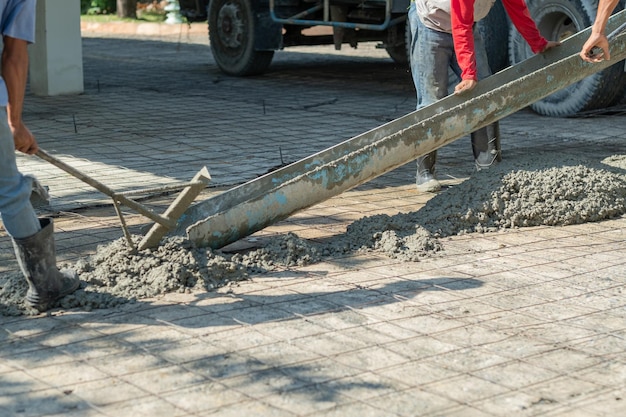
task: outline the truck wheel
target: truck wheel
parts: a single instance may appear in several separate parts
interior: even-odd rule
[[[560,117],[569,116],[578,112],[599,109],[609,106],[623,95],[623,87],[626,76],[624,72],[624,62],[622,61],[604,70],[594,74],[531,105],[532,110],[542,115]],[[527,2],[529,10],[541,33],[547,40],[562,40],[586,28],[592,24],[595,18],[595,7],[592,0],[531,0]],[[511,25],[509,48],[509,56],[512,63],[516,64],[533,55],[532,51],[518,31]]]
[[[408,19],[403,23],[398,24],[398,33],[402,34],[403,42],[394,46],[386,48],[387,53],[395,63],[405,65],[409,64],[410,60],[411,33]],[[393,42],[393,39],[389,40]]]
[[[496,2],[486,17],[477,23],[477,27],[483,38],[491,72],[495,73],[509,66],[508,48],[509,22],[502,2]]]
[[[268,68],[274,55],[274,51],[255,51],[255,14],[252,8],[250,0],[210,0],[208,11],[209,39],[212,53],[220,69],[225,73],[232,75],[240,76],[261,74]]]

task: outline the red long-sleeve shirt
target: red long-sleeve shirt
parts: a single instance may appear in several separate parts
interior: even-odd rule
[[[462,80],[468,79],[477,80],[477,75],[474,45],[473,29],[474,19],[474,0],[451,0],[451,12],[452,32],[455,51],[457,60],[462,71]],[[527,42],[535,54],[543,50],[548,42],[539,32],[524,0],[502,0],[505,9],[511,20],[517,29]]]

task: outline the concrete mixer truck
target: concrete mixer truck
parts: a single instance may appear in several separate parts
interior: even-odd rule
[[[276,51],[294,46],[311,45],[333,45],[338,50],[346,46],[354,48],[361,42],[377,42],[377,47],[385,49],[391,59],[401,65],[408,65],[408,46],[410,42],[410,31],[406,17],[410,0],[179,0],[180,13],[189,22],[207,21],[211,53],[222,72],[235,76],[259,75],[267,71]],[[532,104],[533,110],[542,115],[561,117],[622,104],[626,104],[626,64],[622,61],[573,85]],[[595,17],[597,0],[526,0],[529,10],[543,36],[551,40],[563,40],[591,25]],[[532,53],[524,40],[511,24],[500,1],[496,3],[488,16],[478,24],[485,41],[493,73],[527,59]],[[622,10],[626,0],[622,0],[616,11]]]

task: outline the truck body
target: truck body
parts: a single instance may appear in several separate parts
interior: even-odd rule
[[[180,14],[190,22],[207,21],[211,53],[222,72],[236,76],[258,75],[268,70],[275,52],[292,46],[311,45],[333,45],[338,50],[347,45],[354,48],[361,42],[377,42],[377,47],[384,48],[396,63],[408,65],[410,38],[407,16],[410,0],[179,0]],[[532,105],[533,110],[546,116],[568,116],[578,113],[626,103],[626,67],[622,61]],[[563,40],[590,26],[595,18],[597,3],[593,0],[526,0],[529,10],[543,36],[551,40]],[[533,55],[525,41],[510,22],[500,1],[496,2],[489,15],[478,23],[485,42],[491,68],[494,73]],[[621,0],[616,11],[622,10],[626,0]]]

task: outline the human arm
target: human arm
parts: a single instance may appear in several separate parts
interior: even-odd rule
[[[540,33],[536,24],[530,15],[529,10],[524,0],[503,0],[503,4],[512,22],[516,28],[529,45],[533,53],[542,53],[561,44],[559,41],[547,41]]]
[[[579,55],[584,60],[588,62],[599,62],[605,59],[610,61],[610,54],[608,40],[605,33],[607,22],[612,12],[618,4],[619,0],[599,0],[598,8],[595,21],[592,27],[590,36],[583,46]],[[592,54],[592,49],[595,47],[600,48],[603,52],[596,55]]]
[[[15,149],[24,153],[33,154],[38,150],[38,145],[33,135],[23,122],[22,116],[26,85],[28,74],[28,58],[27,41],[4,35],[3,40],[2,65],[2,76],[5,82],[8,93],[8,103],[7,108],[8,122],[14,136]]]
[[[476,65],[476,58],[474,46],[473,26],[474,22],[474,0],[450,0],[452,34],[455,53],[461,72],[461,77],[462,81],[478,81]]]
[[[503,4],[508,15],[510,17],[511,21],[518,31],[526,41],[530,47],[533,53],[538,53],[543,52],[549,48],[547,48],[549,43],[540,33],[534,21],[531,16],[527,6],[524,0],[503,0]]]
[[[460,95],[470,91],[474,89],[476,86],[478,82],[477,80],[469,79],[467,80],[462,80],[455,86],[454,93],[456,95]]]
[[[548,41],[541,35],[534,21],[531,17],[527,6],[524,0],[503,0],[503,4],[514,25],[529,45],[534,53],[539,53],[560,45],[559,41]],[[471,90],[477,85],[477,78],[470,66],[466,73],[464,66],[469,64],[463,61],[457,51],[457,59],[462,70],[462,80],[455,88],[455,94],[462,94]],[[462,11],[456,11],[452,5],[453,22],[457,15],[461,16]],[[469,16],[464,16],[465,25],[457,28],[457,30],[466,28],[470,18]],[[451,4],[461,2],[464,0],[452,0]],[[457,45],[455,39],[455,50]],[[475,69],[475,58],[473,63]],[[462,34],[458,36],[468,36]],[[456,27],[453,26],[453,32]],[[471,26],[469,30],[471,32]]]

